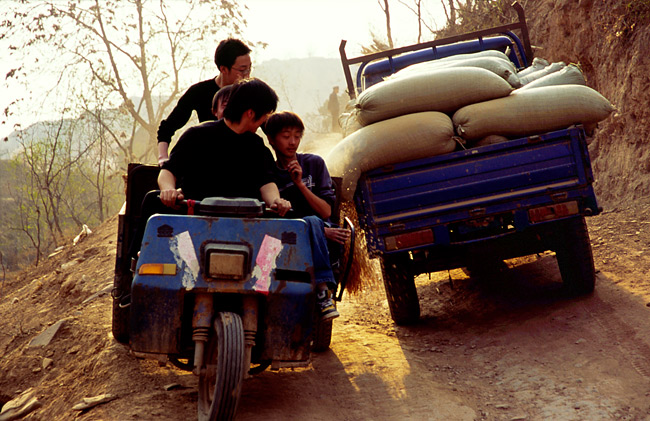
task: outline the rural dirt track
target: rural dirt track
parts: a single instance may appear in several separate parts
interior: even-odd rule
[[[267,371],[246,381],[237,419],[384,420],[404,419],[427,420],[650,419],[650,287],[649,220],[650,205],[634,208],[616,209],[588,219],[598,274],[596,292],[591,296],[570,300],[563,296],[554,255],[550,253],[506,262],[508,267],[483,279],[471,279],[461,270],[421,276],[416,281],[422,309],[422,322],[410,327],[397,327],[391,321],[380,281],[358,296],[346,296],[340,306],[342,316],[334,322],[332,349],[314,356],[310,368]],[[194,376],[163,363],[135,358],[111,337],[111,297],[104,291],[111,285],[117,223],[114,217],[75,247],[71,245],[38,268],[6,279],[0,309],[5,328],[0,338],[0,396],[5,402],[32,386],[42,406],[24,419],[133,420],[166,420],[195,419],[198,382]],[[47,327],[64,318],[65,324],[47,347],[30,349],[29,342]],[[117,399],[85,411],[76,411],[71,408],[83,398],[109,393]],[[44,360],[50,359],[52,364],[43,369]],[[165,390],[170,383],[180,387]]]

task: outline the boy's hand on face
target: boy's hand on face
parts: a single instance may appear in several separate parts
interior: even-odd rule
[[[287,166],[287,171],[288,171],[290,175],[292,180],[296,186],[298,186],[303,183],[302,182],[302,169],[300,165],[297,160],[295,160],[290,162]]]
[[[285,216],[287,212],[291,209],[291,204],[290,202],[286,200],[281,198],[277,198],[271,205],[270,208],[276,212],[281,216]]]
[[[330,240],[334,241],[338,243],[343,244],[350,238],[351,233],[349,229],[341,228],[337,228],[325,227],[324,229],[325,237]]]

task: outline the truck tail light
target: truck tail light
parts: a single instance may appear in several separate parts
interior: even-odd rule
[[[141,265],[138,271],[138,275],[176,275],[177,269],[176,264],[150,263],[146,263]]]
[[[531,223],[535,223],[552,220],[572,215],[575,215],[579,213],[579,209],[577,201],[567,202],[546,206],[529,209],[529,218]]]
[[[249,274],[250,250],[247,245],[237,244],[212,243],[205,246],[205,272],[209,278],[219,279],[238,280],[244,279]]]
[[[386,250],[389,251],[409,248],[421,245],[430,244],[434,242],[434,237],[432,229],[425,229],[417,231],[385,237],[385,242]]]

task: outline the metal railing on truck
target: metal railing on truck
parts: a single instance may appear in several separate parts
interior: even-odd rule
[[[420,62],[433,60],[454,55],[494,49],[504,52],[509,46],[517,47],[511,49],[509,57],[518,68],[527,67],[533,56],[523,7],[515,1],[512,5],[518,16],[518,22],[423,43],[393,49],[367,55],[349,58],[345,52],[346,40],[342,40],[339,49],[344,72],[346,79],[348,93],[351,99],[368,87],[382,80],[382,78],[412,64]],[[353,81],[350,66],[360,64],[356,78],[356,89]],[[520,31],[520,37],[514,34],[514,30]],[[369,64],[380,59],[386,60]],[[500,36],[488,37],[499,33]]]

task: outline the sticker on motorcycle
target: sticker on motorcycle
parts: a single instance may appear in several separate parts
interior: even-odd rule
[[[270,277],[271,272],[276,266],[276,260],[283,247],[281,240],[267,235],[265,235],[256,258],[256,264],[253,270],[252,277],[255,281],[253,289],[264,294],[268,294],[269,292],[271,282]]]
[[[185,231],[174,236],[170,241],[170,247],[177,265],[181,270],[183,274],[182,280],[182,284],[187,290],[191,290],[195,286],[199,271],[199,264],[191,237],[188,231]]]

